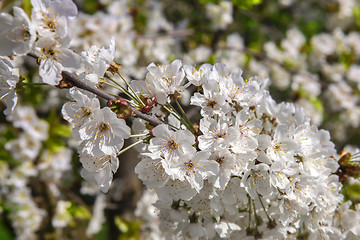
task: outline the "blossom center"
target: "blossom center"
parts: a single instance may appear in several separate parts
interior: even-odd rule
[[[29,40],[31,36],[30,33],[29,28],[24,25],[21,27],[17,27],[9,31],[8,35],[5,37],[11,41],[16,42],[21,42],[21,43],[25,42]]]
[[[103,122],[98,125],[100,126],[99,129],[101,132],[105,132],[109,130],[110,128],[109,124]]]
[[[208,100],[207,102],[207,106],[211,108],[215,108],[217,103],[215,100]]]
[[[178,148],[178,144],[173,140],[172,140],[168,142],[168,145],[169,149],[174,150],[176,150]]]
[[[221,165],[225,160],[225,157],[218,157],[214,160]]]

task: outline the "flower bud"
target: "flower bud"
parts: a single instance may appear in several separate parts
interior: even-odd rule
[[[133,111],[129,105],[125,100],[121,98],[116,98],[118,99],[110,100],[107,102],[107,106],[114,112],[115,112],[118,118],[125,119],[131,116],[135,116],[134,115]]]

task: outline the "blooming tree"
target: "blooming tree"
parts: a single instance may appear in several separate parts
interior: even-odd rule
[[[355,29],[359,27],[360,5],[354,1],[338,1],[338,9],[329,18],[331,32],[305,34],[296,27],[289,28],[277,44],[276,38],[256,43],[261,45],[260,49],[253,48],[233,29],[239,17],[248,14],[259,5],[259,11],[267,16],[261,1],[200,1],[197,6],[204,16],[190,15],[187,23],[167,20],[165,15],[168,2],[147,1],[143,8],[128,1],[100,1],[105,11],[89,15],[79,11],[72,0],[30,0],[31,8],[20,7],[1,13],[0,40],[0,96],[5,107],[4,114],[7,122],[2,124],[0,171],[0,231],[8,224],[11,230],[3,233],[21,239],[34,239],[44,233],[63,239],[66,228],[89,239],[112,223],[123,238],[168,239],[360,239],[360,208],[355,190],[360,178],[359,147],[348,144],[359,135],[345,136],[350,130],[359,129],[360,115],[358,67],[360,35],[351,29],[352,23],[343,26],[335,20],[355,20]],[[116,200],[126,202],[127,187],[131,188],[130,177],[122,179],[116,176],[124,167],[128,175],[133,171],[145,187],[135,190],[142,195],[132,213],[141,222],[141,226],[119,214],[114,217],[109,212]],[[208,18],[210,32],[214,33],[211,40],[197,40],[197,28],[192,26],[195,17]],[[310,3],[298,4],[293,1],[278,1],[282,9],[315,12]],[[132,166],[123,166],[124,154],[136,148],[136,156],[129,157]],[[286,91],[293,103],[276,101],[281,91]],[[141,25],[141,13],[146,15],[146,25]],[[337,146],[332,142],[329,131],[320,127],[328,127]],[[92,204],[84,195],[93,195]],[[198,45],[184,50],[183,46]],[[35,106],[39,96],[41,105]],[[150,12],[142,13],[145,7]]]

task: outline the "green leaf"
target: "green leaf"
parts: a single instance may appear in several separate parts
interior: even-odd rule
[[[49,129],[49,136],[45,143],[46,148],[47,148],[51,151],[55,152],[62,148],[66,146],[66,141],[62,138],[68,138],[72,136],[72,131],[70,126],[62,123],[58,113],[54,108],[49,114],[46,120],[51,127]]]
[[[31,0],[24,0],[23,3],[23,8],[27,15],[30,16],[31,16],[32,8]]]
[[[46,148],[50,150],[52,152],[56,152],[60,150],[60,149],[65,147],[66,145],[65,141],[57,137],[49,137],[47,141],[45,142]]]
[[[319,32],[320,27],[320,23],[317,21],[310,21],[306,24],[305,29],[305,30],[307,34],[307,36],[312,36]]]
[[[348,52],[343,52],[340,56],[339,60],[346,69],[349,69],[353,63],[354,63],[355,59],[354,53]]]
[[[208,63],[212,65],[214,65],[216,62],[216,58],[215,54],[211,54],[208,59],[207,62]]]
[[[0,239],[5,240],[14,240],[15,238],[11,233],[11,231],[6,227],[1,219],[0,220]]]
[[[72,135],[72,131],[71,127],[65,124],[60,124],[53,126],[51,130],[52,134],[57,135],[55,136],[66,137],[71,137]]]
[[[317,98],[311,98],[310,101],[313,105],[318,111],[323,112],[324,108],[323,103]]]
[[[121,233],[119,238],[117,239],[121,240],[138,239],[140,234],[140,223],[135,221],[130,221],[120,217],[121,216],[116,216],[114,220],[115,224]]]
[[[203,4],[211,3],[215,4],[219,4],[220,0],[199,0],[200,3]]]
[[[360,184],[354,184],[350,185],[346,185],[345,184],[344,189],[346,193],[347,197],[353,201],[354,199],[358,199],[359,201],[360,197]]]
[[[353,7],[353,14],[355,18],[355,20],[357,27],[359,27],[360,29],[360,8],[358,7]]]
[[[71,203],[67,209],[66,209],[67,211],[72,217],[80,219],[89,219],[91,218],[91,214],[88,209],[84,206],[76,205],[75,203],[71,202]]]
[[[250,9],[255,5],[261,4],[262,2],[262,0],[232,0],[232,4],[233,2],[234,6],[236,6],[243,9]]]
[[[129,229],[129,227],[127,223],[119,216],[116,216],[115,219],[115,224],[120,231],[122,233],[126,233],[124,234],[128,233]]]
[[[94,235],[95,239],[100,240],[104,240],[108,239],[109,233],[109,227],[106,221],[105,221],[102,226],[101,230],[99,232]]]

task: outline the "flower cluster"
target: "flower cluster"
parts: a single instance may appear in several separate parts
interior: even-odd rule
[[[80,160],[84,168],[81,173],[84,178],[99,185],[102,192],[107,192],[112,181],[112,177],[119,167],[119,162],[117,155],[123,146],[124,140],[130,136],[130,129],[123,119],[118,119],[115,113],[107,107],[100,109],[100,105],[99,101],[94,94],[83,92],[75,87],[72,87],[69,92],[74,102],[69,102],[64,105],[62,109],[63,116],[66,120],[74,125],[73,130],[73,137],[77,140],[82,141],[78,150],[80,154]]]
[[[125,187],[140,192],[130,174],[134,172],[146,187],[135,214],[144,221],[141,229],[146,239],[360,239],[360,209],[351,196],[359,183],[359,148],[346,146],[345,151],[338,155],[329,133],[318,126],[333,130],[332,137],[341,145],[347,140],[355,145],[360,116],[359,85],[360,36],[356,30],[359,26],[360,4],[352,0],[333,3],[311,1],[300,3],[290,0],[273,2],[249,1],[201,1],[193,5],[185,1],[178,5],[163,1],[100,1],[97,8],[103,10],[94,14],[79,13],[72,0],[31,0],[32,10],[13,7],[12,14],[0,13],[0,98],[7,108],[4,113],[9,124],[0,124],[0,228],[9,219],[17,238],[22,239],[36,239],[36,233],[62,238],[61,233],[81,219],[89,223],[85,233],[89,236],[99,231],[105,221],[104,209],[124,208],[125,204],[114,204],[120,199],[129,203],[128,194],[123,194]],[[119,155],[133,147],[138,150],[138,163],[131,157],[135,171],[128,170],[123,179],[118,179],[122,171],[115,175],[121,165]],[[87,198],[82,199],[84,194],[95,195],[91,221]],[[287,24],[290,17],[273,9],[285,9],[298,20],[292,24]],[[47,120],[41,120],[33,108],[20,106],[27,101],[38,109]],[[115,215],[114,220],[121,231],[128,222]],[[73,131],[50,109],[54,105],[71,127]],[[24,56],[35,58],[39,77],[35,74],[33,62],[28,62]],[[249,12],[253,4],[259,4],[259,15]],[[274,18],[284,23],[267,24],[267,20]],[[36,89],[44,84],[63,89],[50,88]],[[291,100],[296,103],[277,102],[273,99]],[[328,13],[322,19],[319,8]],[[65,92],[70,100],[64,104]],[[137,140],[130,144],[130,137]],[[173,19],[181,15],[184,19]]]
[[[204,65],[197,70],[188,65],[177,70],[172,76],[162,77],[161,71],[152,79],[172,80],[180,72],[185,72],[188,80],[200,89],[190,98],[191,104],[200,107],[201,118],[196,132],[194,128],[185,129],[187,125],[173,123],[174,128],[164,124],[155,127],[148,145],[140,152],[142,157],[135,171],[148,188],[154,188],[158,196],[158,201],[154,204],[160,211],[161,227],[162,231],[175,231],[178,237],[203,238],[211,239],[217,236],[223,238],[242,238],[246,236],[281,238],[287,238],[299,234],[300,227],[310,235],[329,235],[332,230],[332,219],[323,217],[332,214],[343,198],[339,191],[341,187],[337,176],[333,174],[337,169],[336,152],[327,131],[317,129],[304,114],[302,109],[288,103],[276,104],[265,87],[266,83],[257,78],[242,79],[242,72],[230,74],[224,64],[215,64],[214,66]],[[159,66],[158,70],[170,68],[176,61],[167,66]],[[168,82],[168,86],[176,86],[175,82]],[[183,87],[177,86],[178,92]],[[156,98],[160,95],[153,93]]]
[[[0,49],[0,56],[7,56],[31,54],[37,57],[39,64],[39,73],[44,83],[63,86],[59,81],[63,79],[62,72],[66,71],[74,73],[89,84],[94,86],[98,84],[99,78],[104,76],[105,72],[113,61],[115,49],[114,39],[111,40],[109,48],[92,46],[89,50],[77,54],[69,48],[71,39],[68,28],[68,19],[77,16],[77,6],[71,1],[41,1],[33,0],[31,21],[21,8],[14,7],[14,17],[5,13],[0,16],[6,23],[2,28],[2,33],[6,34],[0,38],[4,42],[0,45],[9,47]],[[67,103],[62,110],[65,119],[74,125],[73,137],[77,140],[81,140],[82,144],[79,150],[84,168],[82,175],[88,179],[92,179],[100,185],[103,191],[107,191],[113,175],[107,173],[117,171],[118,163],[117,154],[123,146],[124,138],[130,137],[130,130],[123,120],[117,119],[116,115],[107,107],[100,109],[99,100],[93,95],[82,92],[75,88],[70,90],[70,95],[73,102]],[[19,80],[18,69],[14,68],[10,62],[5,59],[0,59],[1,75],[1,96],[6,102],[9,110],[4,113],[10,114],[17,101],[15,87]],[[41,146],[35,144],[34,150]],[[29,141],[33,139],[29,136]]]
[[[39,207],[37,202],[32,197],[33,193],[28,183],[30,178],[38,177],[48,181],[55,192],[57,182],[59,182],[64,172],[70,169],[70,165],[71,151],[62,149],[55,153],[51,153],[46,150],[42,151],[42,145],[48,138],[48,134],[49,126],[47,122],[39,118],[33,108],[29,107],[22,107],[18,106],[8,118],[13,124],[17,131],[11,134],[17,136],[7,142],[4,146],[11,156],[1,156],[6,161],[0,161],[0,200],[2,204],[0,212],[7,212],[9,218],[13,224],[12,226],[18,239],[34,239],[36,235],[35,232],[41,228],[41,223],[47,214],[45,210]],[[9,133],[2,130],[2,138],[5,138]]]

